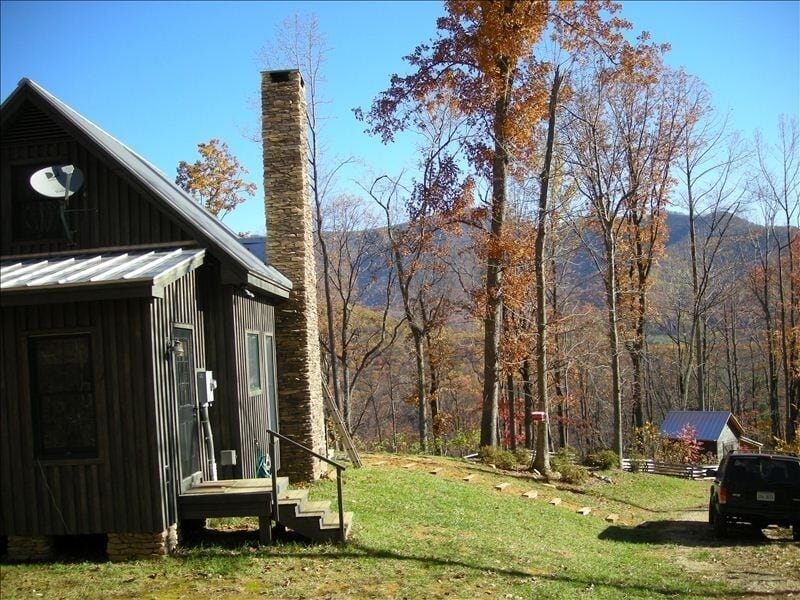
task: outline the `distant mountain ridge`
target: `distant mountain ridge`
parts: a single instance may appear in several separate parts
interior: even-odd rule
[[[762,249],[765,242],[765,227],[733,215],[726,230],[727,244],[736,250],[735,254],[728,253],[719,257],[720,260],[737,260],[743,262],[742,266],[753,261],[756,248],[753,244],[753,239]],[[377,266],[375,272],[364,278],[362,285],[367,285],[367,279],[374,286],[374,293],[366,293],[363,299],[368,305],[376,306],[384,301],[383,292],[389,267],[384,265],[389,254],[388,239],[380,228],[351,233],[354,238],[364,235],[376,235],[386,242],[386,246],[379,249],[369,262]],[[675,257],[689,253],[689,214],[667,210],[666,224],[668,231],[668,238],[665,247],[665,256]],[[462,227],[462,233],[453,242],[453,251],[450,258],[464,272],[479,269],[480,265],[475,264],[474,255],[462,252],[471,242],[468,230]],[[587,284],[596,276],[595,269],[586,252],[579,252],[572,270],[581,279],[585,279]],[[239,241],[252,253],[261,260],[265,261],[266,245],[266,235],[242,237]],[[723,215],[702,215],[696,218],[696,235],[699,245],[707,237],[712,219],[716,216],[718,221],[723,219]],[[398,297],[395,302],[400,306]]]

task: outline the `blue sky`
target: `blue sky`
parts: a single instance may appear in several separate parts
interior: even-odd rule
[[[440,2],[36,2],[4,1],[0,3],[0,96],[4,99],[24,76],[32,79],[172,176],[179,160],[196,160],[196,144],[215,136],[227,142],[259,188],[258,195],[224,219],[235,230],[263,231],[261,149],[243,135],[258,128],[257,114],[252,107],[258,93],[260,64],[258,56],[285,17],[314,12],[331,48],[325,73],[328,116],[325,133],[330,158],[353,156],[361,161],[340,178],[342,189],[354,189],[353,178],[368,182],[370,174],[393,173],[413,160],[409,145],[387,148],[362,133],[363,127],[352,117],[352,107],[368,107],[373,97],[387,86],[389,75],[405,69],[402,57],[434,34],[436,17],[444,11]],[[770,136],[781,113],[797,116],[800,111],[800,2],[699,2],[623,1],[623,15],[633,22],[635,31],[649,30],[654,40],[672,44],[669,61],[704,79],[711,88],[718,108],[730,111],[734,126],[750,137],[756,128]]]

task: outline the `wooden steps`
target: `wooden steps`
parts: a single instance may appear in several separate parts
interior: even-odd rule
[[[348,512],[344,513],[344,540],[340,529],[338,511],[332,511],[330,501],[312,501],[308,499],[308,491],[303,489],[290,489],[284,491],[279,498],[279,509],[278,522],[287,528],[313,541],[343,542],[347,539],[353,520],[353,514]]]
[[[272,486],[269,478],[201,482],[179,496],[178,501],[179,520],[225,517],[255,516],[259,518],[259,538],[261,543],[267,544],[272,542]],[[278,476],[276,484],[278,497],[278,517],[276,525],[280,525],[316,542],[345,542],[348,536],[353,522],[353,514],[349,512],[344,513],[344,537],[339,526],[338,510],[331,510],[331,501],[308,500],[308,490],[290,488],[288,478]]]
[[[201,482],[178,496],[178,520],[188,520],[221,517],[235,517],[254,516],[259,518],[259,539],[262,544],[269,544],[272,540],[272,483],[270,479],[256,478],[252,479],[225,480]],[[282,495],[288,488],[288,477],[278,477],[276,481],[277,494]]]

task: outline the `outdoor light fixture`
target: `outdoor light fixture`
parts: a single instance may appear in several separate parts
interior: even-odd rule
[[[184,342],[181,340],[172,340],[168,345],[168,350],[173,353],[174,357],[179,359],[183,359],[186,354],[186,348]]]

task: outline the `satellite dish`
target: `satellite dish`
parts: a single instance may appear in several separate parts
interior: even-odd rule
[[[44,196],[52,198],[61,198],[65,200],[79,190],[83,183],[83,175],[80,169],[72,165],[65,165],[61,166],[52,166],[41,169],[32,174],[30,178],[30,185],[35,191]]]

